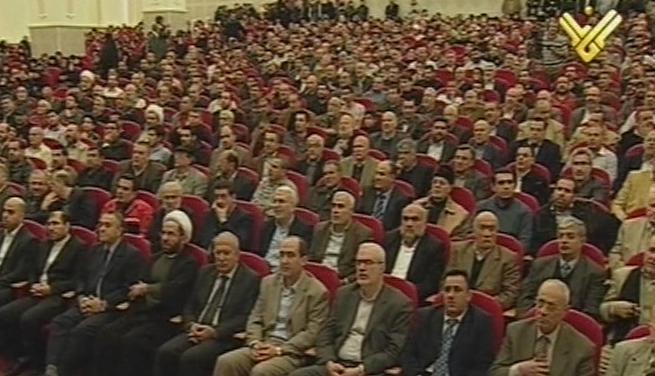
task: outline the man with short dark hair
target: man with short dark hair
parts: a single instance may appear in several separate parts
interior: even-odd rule
[[[480,172],[476,171],[474,167],[476,158],[475,152],[471,146],[467,145],[461,145],[456,148],[452,163],[453,171],[455,175],[454,185],[457,186],[466,188],[471,191],[477,200],[482,200],[488,198],[491,194],[491,183],[489,178]]]
[[[104,161],[104,157],[100,150],[95,146],[93,146],[88,149],[86,156],[87,160],[86,168],[78,175],[77,184],[81,187],[86,187],[88,186],[101,188],[110,192],[114,178],[114,174],[104,166],[103,161]]]
[[[582,198],[595,200],[600,203],[607,204],[609,201],[609,187],[592,175],[592,170],[593,156],[590,150],[585,148],[579,148],[572,152],[570,158],[570,162],[572,178],[575,182],[575,195]]]
[[[0,308],[0,329],[2,333],[2,344],[11,344],[13,354],[21,356],[18,362],[7,374],[18,375],[27,368],[32,367],[39,368],[42,355],[42,330],[43,326],[67,308],[67,302],[61,294],[75,289],[76,282],[75,278],[83,250],[83,244],[70,233],[70,217],[62,211],[53,211],[49,216],[47,223],[48,240],[46,244],[35,251],[36,260],[28,275],[29,294],[14,301]]]
[[[229,231],[235,234],[239,240],[242,249],[253,252],[253,218],[247,213],[239,208],[236,204],[236,194],[233,189],[233,185],[229,181],[223,180],[218,182],[214,187],[214,200],[211,204],[211,209],[206,217],[204,225],[201,229],[198,229],[199,237],[198,244],[204,247],[209,247],[214,236],[220,232]]]
[[[247,201],[251,200],[253,194],[257,187],[258,181],[252,179],[238,168],[241,166],[238,154],[232,150],[224,150],[218,155],[216,163],[216,172],[210,178],[205,196],[208,202],[213,202],[215,197],[213,196],[214,190],[214,186],[220,181],[229,181],[232,185],[237,199]]]
[[[530,147],[523,145],[525,146],[519,146],[516,151],[516,157],[514,171],[517,181],[516,191],[524,192],[532,196],[542,205],[546,204],[550,198],[550,182],[547,178],[545,179],[533,171],[535,160],[533,151]]]
[[[130,147],[129,142],[121,137],[122,130],[116,122],[108,122],[103,127],[103,141],[101,147],[103,156],[108,159],[118,161],[126,160],[130,158]]]
[[[441,163],[448,163],[453,158],[457,144],[452,142],[446,137],[448,133],[448,127],[447,120],[442,117],[438,117],[434,120],[429,134],[421,138],[418,142],[417,151],[421,153],[426,154],[432,157],[437,161]]]
[[[329,299],[328,292],[321,282],[303,269],[307,256],[307,246],[301,238],[292,236],[282,240],[279,251],[280,263],[279,271],[266,277],[262,281],[258,298],[248,320],[245,342],[247,346],[222,355],[218,357],[214,371],[214,376],[246,376],[250,375],[285,376],[295,369],[306,364],[308,360],[305,352],[314,347],[320,330],[324,327],[329,312]]]
[[[78,368],[91,353],[92,342],[103,327],[116,319],[119,315],[115,308],[119,304],[128,300],[129,286],[137,282],[141,276],[144,260],[137,250],[127,243],[123,237],[123,216],[118,213],[108,213],[102,215],[99,222],[98,233],[99,244],[90,255],[80,273],[77,289],[77,304],[55,318],[51,323],[47,349],[45,376],[70,375]]]
[[[137,141],[134,145],[130,160],[120,161],[118,172],[117,171],[116,178],[126,174],[134,175],[135,180],[141,189],[148,191],[155,194],[158,190],[162,181],[162,177],[166,170],[165,166],[159,163],[154,162],[150,160],[151,148],[149,144],[145,141]],[[114,186],[118,182],[114,181]]]
[[[397,163],[399,166],[399,172],[397,178],[412,185],[415,191],[416,197],[422,197],[426,195],[430,188],[433,175],[435,171],[429,166],[419,164],[417,157],[417,146],[416,142],[410,139],[404,139],[396,144],[397,156]]]
[[[9,170],[9,180],[20,185],[25,185],[28,183],[29,177],[34,167],[29,163],[25,157],[25,144],[23,140],[19,139],[13,139],[15,140],[8,141],[6,145],[7,159],[7,166]]]
[[[494,356],[494,342],[491,318],[482,310],[471,304],[472,292],[467,273],[459,269],[446,272],[442,288],[444,305],[436,309],[430,306],[419,309],[412,333],[408,342],[401,362],[404,376],[440,375],[467,376],[486,376]]]
[[[500,232],[508,234],[517,238],[526,248],[530,246],[530,242],[532,237],[532,227],[533,217],[532,213],[528,207],[515,197],[515,192],[516,182],[514,173],[510,170],[501,169],[495,172],[493,178],[493,185],[494,195],[488,199],[478,203],[477,208],[478,212],[485,211],[492,211],[498,218]]]
[[[149,204],[142,200],[137,198],[137,193],[140,188],[132,175],[123,175],[118,180],[116,186],[115,197],[103,206],[101,212],[102,214],[109,213],[118,212],[126,219],[133,219],[138,226],[138,232],[146,236],[151,225],[154,214],[153,208]]]

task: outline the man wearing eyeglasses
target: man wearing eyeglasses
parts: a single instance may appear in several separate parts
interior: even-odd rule
[[[363,243],[359,247],[355,261],[356,265],[356,282],[342,287],[337,291],[326,327],[321,332],[316,344],[317,360],[315,365],[299,369],[289,376],[354,375],[371,375],[382,374],[386,369],[396,365],[408,334],[412,312],[412,302],[398,290],[385,285],[383,278],[385,267],[385,253],[382,247],[374,243]]]

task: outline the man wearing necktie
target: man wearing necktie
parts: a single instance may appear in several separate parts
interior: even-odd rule
[[[55,318],[52,322],[47,347],[45,376],[72,375],[76,369],[82,365],[84,359],[88,359],[94,338],[100,330],[119,316],[116,306],[128,300],[129,287],[139,281],[144,265],[143,256],[123,239],[123,216],[118,213],[106,213],[101,216],[98,227],[99,245],[94,249],[88,251],[88,257],[82,264],[77,291],[77,304]]]
[[[402,362],[404,376],[486,376],[494,355],[494,342],[491,319],[486,313],[471,304],[472,292],[470,288],[468,274],[460,269],[447,272],[444,279],[442,293],[444,304],[437,307],[432,306],[419,309],[414,330],[407,345]]]
[[[217,356],[238,347],[242,343],[233,336],[245,329],[246,321],[258,295],[260,279],[255,272],[239,263],[240,251],[239,238],[231,232],[225,231],[218,234],[212,241],[211,247],[215,263],[204,267],[200,271],[194,287],[181,317],[177,320],[178,334],[161,346],[156,352],[154,372],[154,376],[207,376],[213,368]]]
[[[603,268],[584,254],[583,249],[586,239],[586,227],[584,222],[574,216],[563,216],[557,226],[557,244],[559,252],[552,256],[537,257],[533,264],[527,277],[523,282],[517,305],[517,311],[520,316],[524,315],[535,305],[535,298],[539,287],[543,281],[553,278],[563,281],[569,288],[571,297],[570,304],[572,308],[586,313],[594,317],[599,317],[599,308],[606,291],[604,282],[606,273]]]
[[[595,359],[596,349],[591,341],[563,320],[569,309],[570,290],[565,283],[557,279],[550,279],[542,282],[536,297],[536,307],[533,317],[512,323],[508,326],[506,335],[501,348],[489,372],[489,376],[590,376],[595,375]]]

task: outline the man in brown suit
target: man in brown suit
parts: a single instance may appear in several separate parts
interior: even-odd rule
[[[489,376],[530,376],[535,375],[580,376],[590,376],[595,375],[594,358],[594,346],[586,337],[577,331],[563,320],[569,308],[570,292],[566,284],[558,280],[550,279],[542,283],[536,296],[536,313],[534,318],[530,318],[512,323],[508,326],[507,333],[500,351],[489,372]]]
[[[515,305],[519,292],[520,279],[521,277],[516,258],[516,254],[504,247],[497,245],[496,240],[498,232],[498,219],[494,213],[487,211],[483,211],[476,216],[474,222],[474,239],[458,242],[453,247],[449,264],[447,270],[464,270],[469,274],[472,288],[483,292],[495,297],[504,309],[510,309]]]
[[[332,199],[330,220],[319,223],[314,231],[313,240],[310,248],[309,257],[310,261],[318,262],[337,270],[340,278],[345,281],[353,279],[355,272],[355,254],[360,244],[372,239],[372,233],[369,228],[353,220],[355,198],[349,193],[345,191],[337,191]]]
[[[304,352],[315,346],[316,337],[326,321],[329,308],[329,295],[323,284],[303,269],[306,258],[306,246],[303,240],[294,236],[283,239],[280,249],[280,271],[264,278],[261,283],[260,294],[248,320],[246,338],[246,347],[221,355],[217,360],[214,372],[214,376],[283,376],[308,362]]]

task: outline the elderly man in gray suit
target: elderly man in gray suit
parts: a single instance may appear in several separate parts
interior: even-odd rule
[[[566,283],[571,292],[571,299],[570,303],[573,308],[584,312],[595,317],[599,317],[599,308],[606,291],[604,283],[605,279],[605,272],[602,267],[589,259],[581,252],[586,239],[586,228],[584,222],[570,215],[559,220],[557,232],[559,247],[559,253],[553,256],[539,257],[534,261],[529,274],[524,281],[517,306],[518,315],[524,314],[534,306],[537,290],[543,281],[553,278],[558,279]]]
[[[246,347],[221,355],[216,362],[214,376],[284,376],[297,368],[307,364],[306,351],[315,346],[316,338],[328,317],[329,301],[328,292],[321,282],[303,269],[306,260],[307,246],[301,238],[292,236],[283,240],[280,247],[280,270],[276,273],[265,277],[262,281],[259,296],[250,315],[246,330]]]
[[[410,325],[412,312],[412,302],[398,290],[385,285],[383,278],[385,267],[385,251],[376,243],[363,243],[358,250],[356,258],[356,283],[346,285],[337,291],[330,316],[326,326],[319,336],[316,347],[317,361],[315,365],[295,370],[290,376],[376,375],[381,374],[388,368],[396,365],[406,340]]]
[[[644,376],[655,375],[655,348],[653,344],[655,340],[655,306],[650,307],[650,317],[649,324],[650,334],[644,337],[620,342],[614,348],[608,368],[604,376]]]
[[[345,191],[338,191],[332,196],[330,220],[319,223],[315,229],[309,255],[309,260],[321,263],[339,272],[339,278],[347,282],[354,280],[355,270],[355,258],[357,250],[360,244],[372,239],[372,234],[371,230],[353,219],[355,200],[354,196]]]
[[[569,308],[570,291],[567,285],[558,279],[550,279],[543,282],[536,297],[536,313],[534,317],[512,323],[508,326],[507,333],[496,359],[492,365],[489,374],[491,376],[539,376],[543,375],[564,376],[595,376],[595,352],[594,345],[584,336],[563,320]]]

